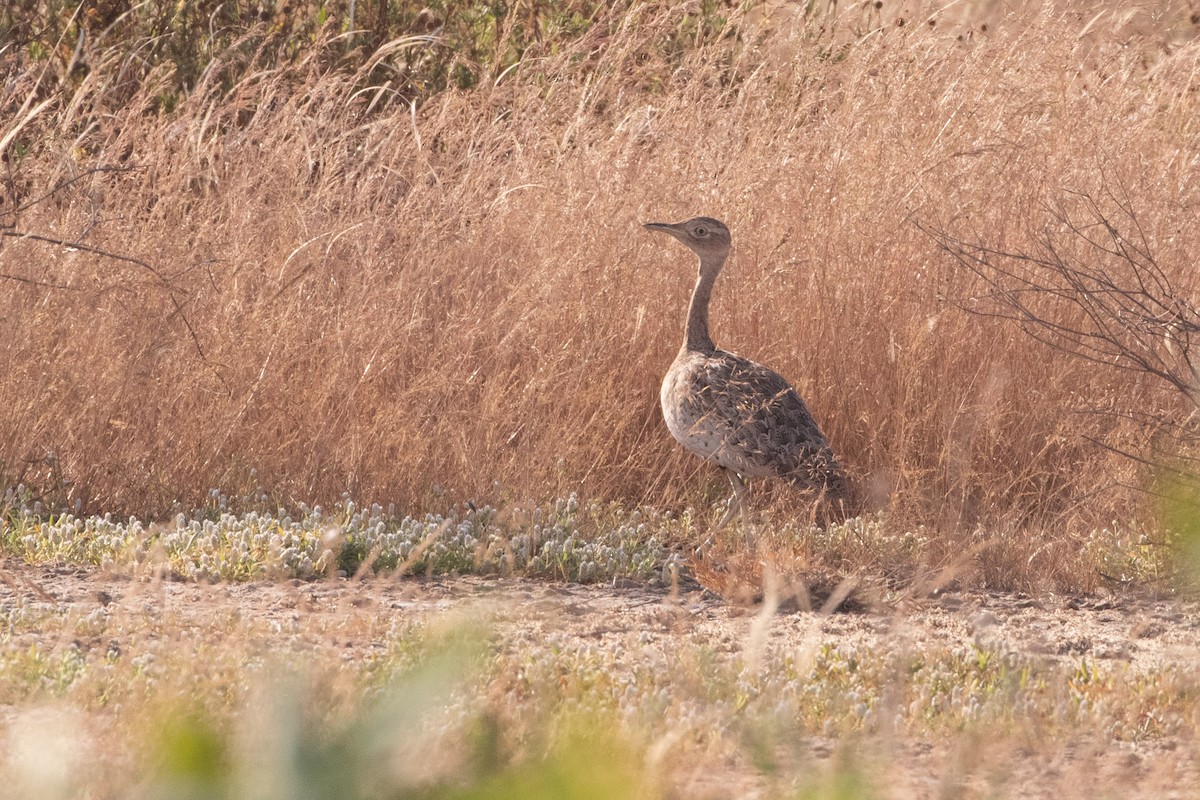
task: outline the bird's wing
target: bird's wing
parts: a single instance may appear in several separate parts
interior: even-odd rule
[[[747,475],[780,477],[801,484],[838,490],[845,481],[826,440],[801,397],[783,377],[771,369],[739,356],[718,350],[692,373],[692,401],[699,405],[697,416],[703,415],[720,431],[725,447],[716,455],[719,463]]]

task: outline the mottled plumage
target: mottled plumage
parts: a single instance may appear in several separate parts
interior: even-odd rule
[[[649,223],[644,227],[669,233],[693,250],[700,258],[699,275],[690,306],[684,344],[664,378],[660,398],[664,417],[673,436],[687,449],[727,470],[735,491],[723,524],[734,512],[744,488],[740,477],[771,477],[820,491],[830,498],[844,498],[847,493],[847,481],[826,440],[799,394],[781,375],[766,367],[715,347],[708,333],[708,308],[713,285],[730,251],[729,229],[715,219],[700,217],[677,224]]]

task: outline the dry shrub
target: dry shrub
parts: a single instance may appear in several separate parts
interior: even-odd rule
[[[916,219],[1018,251],[1046,220],[1046,206],[1064,190],[1098,192],[1117,181],[1136,207],[1163,266],[1185,278],[1199,249],[1197,44],[1182,41],[1172,15],[1151,35],[1131,31],[1126,16],[1087,21],[1046,8],[1000,19],[966,37],[876,13],[880,28],[819,25],[786,6],[764,16],[736,18],[741,33],[702,45],[672,62],[654,45],[679,27],[678,9],[643,6],[599,20],[580,41],[471,92],[446,91],[415,105],[321,65],[321,44],[297,67],[246,72],[226,91],[218,62],[171,115],[155,115],[153,78],[126,100],[116,63],[95,67],[76,94],[30,121],[29,151],[5,160],[3,224],[145,262],[15,237],[0,240],[4,329],[0,347],[0,475],[96,508],[159,513],[175,499],[196,500],[212,485],[238,491],[258,483],[286,498],[325,499],[342,493],[424,507],[452,498],[546,498],[571,492],[658,506],[710,503],[724,494],[723,480],[673,443],[657,411],[657,383],[679,344],[694,267],[688,255],[641,230],[641,221],[713,214],[731,225],[736,253],[717,287],[713,328],[718,344],[776,367],[799,388],[873,505],[938,530],[930,562],[949,558],[986,528],[1018,559],[1052,546],[1058,564],[1096,521],[1136,516],[1138,472],[1088,442],[1130,435],[1118,415],[1078,413],[1077,408],[1171,409],[1171,400],[1149,379],[1080,362],[955,306],[976,287],[911,221]],[[19,112],[29,76],[11,82],[3,106]]]

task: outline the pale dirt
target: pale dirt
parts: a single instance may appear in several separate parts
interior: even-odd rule
[[[721,653],[766,647],[805,648],[830,644],[916,652],[976,644],[1037,657],[1041,661],[1077,665],[1084,656],[1098,664],[1128,664],[1130,676],[1176,664],[1191,670],[1200,654],[1200,610],[1196,603],[1140,597],[1081,598],[962,592],[902,604],[904,608],[855,613],[782,612],[766,617],[759,610],[734,606],[703,590],[670,592],[639,586],[561,584],[510,578],[467,577],[265,582],[213,585],[136,579],[71,567],[33,566],[0,559],[0,607],[17,601],[85,615],[102,606],[133,615],[161,616],[186,625],[226,612],[291,629],[300,617],[349,658],[381,651],[387,644],[362,633],[381,627],[361,624],[364,619],[404,616],[416,620],[456,610],[484,611],[501,641],[531,641],[553,634],[600,646],[623,645],[623,652],[635,654],[648,644],[664,650],[703,642]],[[1048,740],[1037,753],[999,742],[901,741],[862,745],[889,764],[883,796],[921,798],[965,796],[988,796],[1000,770],[1001,797],[1130,797],[1167,798],[1200,796],[1194,738],[1154,738],[1140,743]],[[680,797],[754,797],[760,784],[737,763],[700,768],[677,792]],[[842,744],[815,736],[810,744],[813,770],[833,762]],[[4,648],[27,647],[37,633],[24,632],[0,643]],[[111,646],[106,640],[82,646]]]

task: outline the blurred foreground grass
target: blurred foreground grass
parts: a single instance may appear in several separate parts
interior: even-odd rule
[[[1051,767],[1065,753],[1127,796],[1138,794],[1110,769],[1135,755],[1178,777],[1194,767],[1193,724],[1200,710],[1194,665],[1166,665],[1148,672],[1085,658],[1059,664],[1015,655],[994,644],[946,651],[898,642],[895,651],[816,643],[796,650],[775,646],[727,653],[696,636],[674,647],[643,636],[619,646],[565,636],[523,638],[479,615],[433,614],[421,620],[374,612],[351,616],[324,630],[316,615],[298,618],[281,636],[268,620],[215,607],[189,617],[109,607],[87,617],[19,602],[0,618],[0,775],[6,796],[33,798],[104,797],[173,798],[428,798],[907,797],[904,781],[941,784],[940,797],[1017,797],[1031,776],[1057,787]],[[346,652],[342,639],[365,635],[384,645],[366,654]],[[1060,797],[1084,796],[1088,785],[1063,782]]]

